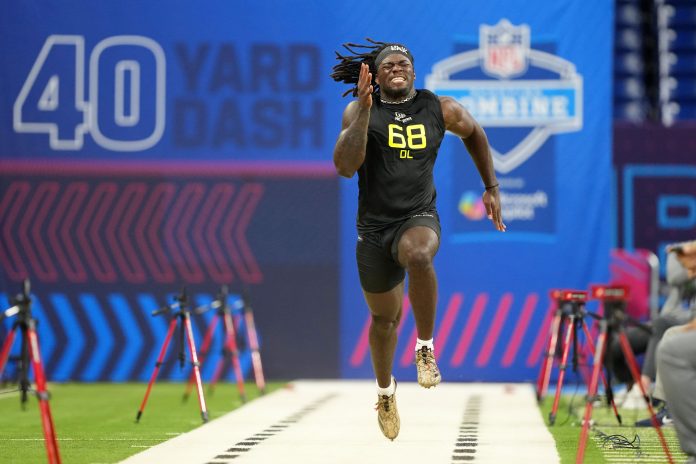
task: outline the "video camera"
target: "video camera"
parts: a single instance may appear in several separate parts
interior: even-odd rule
[[[625,309],[629,294],[629,288],[624,285],[591,285],[591,291],[592,299],[601,301],[604,312],[604,318],[612,322],[617,323],[626,320],[626,314]]]

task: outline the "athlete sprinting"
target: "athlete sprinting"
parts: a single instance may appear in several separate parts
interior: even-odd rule
[[[399,434],[400,422],[395,398],[396,382],[391,372],[397,341],[397,330],[402,313],[405,271],[409,276],[408,293],[414,315],[418,336],[415,348],[418,383],[427,389],[440,383],[441,377],[433,351],[433,337],[437,297],[437,281],[433,261],[440,242],[440,228],[433,177],[433,167],[446,129],[461,137],[476,166],[484,185],[483,200],[487,213],[497,230],[504,232],[506,227],[502,220],[498,186],[486,134],[465,108],[450,97],[439,97],[427,90],[414,88],[415,74],[412,55],[404,45],[370,41],[369,45],[346,44],[349,55],[336,54],[340,62],[330,77],[337,81],[353,84],[352,93],[356,99],[348,104],[343,114],[342,127],[332,156],[339,175],[350,178],[357,172],[359,189],[357,224],[358,234],[356,255],[361,286],[372,317],[369,340],[378,393],[378,423],[384,435],[392,441]],[[355,52],[357,48],[366,49],[364,53]]]

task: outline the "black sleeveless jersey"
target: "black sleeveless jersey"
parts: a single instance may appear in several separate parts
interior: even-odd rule
[[[371,108],[365,160],[358,171],[359,198],[357,228],[360,233],[376,231],[419,213],[435,209],[436,193],[433,180],[433,170],[438,151],[445,133],[445,125],[439,98],[429,90],[418,90],[413,100],[398,105],[382,103],[377,95],[373,95],[373,104]]]

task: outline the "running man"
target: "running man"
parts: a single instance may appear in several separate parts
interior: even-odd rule
[[[333,160],[339,175],[350,178],[357,172],[359,189],[357,224],[358,235],[356,255],[361,286],[372,318],[369,336],[372,364],[376,376],[378,399],[378,423],[385,437],[394,440],[399,433],[400,422],[395,399],[396,382],[391,372],[397,341],[397,330],[402,314],[405,271],[409,276],[408,296],[413,310],[418,336],[415,348],[418,383],[425,388],[436,386],[442,380],[432,348],[437,298],[437,281],[433,263],[440,241],[440,227],[433,176],[433,167],[446,129],[462,139],[475,164],[484,185],[483,200],[488,217],[499,232],[507,229],[502,220],[498,186],[486,134],[467,110],[450,97],[439,97],[427,90],[414,88],[415,75],[413,56],[405,46],[399,44],[368,41],[369,45],[345,44],[348,55],[337,54],[338,64],[333,67],[333,80],[356,85],[343,96],[351,92],[356,99],[348,104],[343,114],[341,131],[334,149]],[[357,48],[365,49],[364,53],[355,52]]]

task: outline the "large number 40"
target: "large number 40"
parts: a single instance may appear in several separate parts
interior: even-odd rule
[[[51,35],[46,40],[14,104],[13,115],[14,131],[24,133],[48,133],[50,148],[57,150],[79,150],[83,147],[85,133],[90,133],[96,143],[105,148],[117,151],[138,151],[153,147],[161,138],[165,127],[166,65],[165,53],[157,42],[142,36],[115,36],[104,39],[95,46],[89,58],[89,99],[85,96],[85,52],[84,37],[73,35]]]

